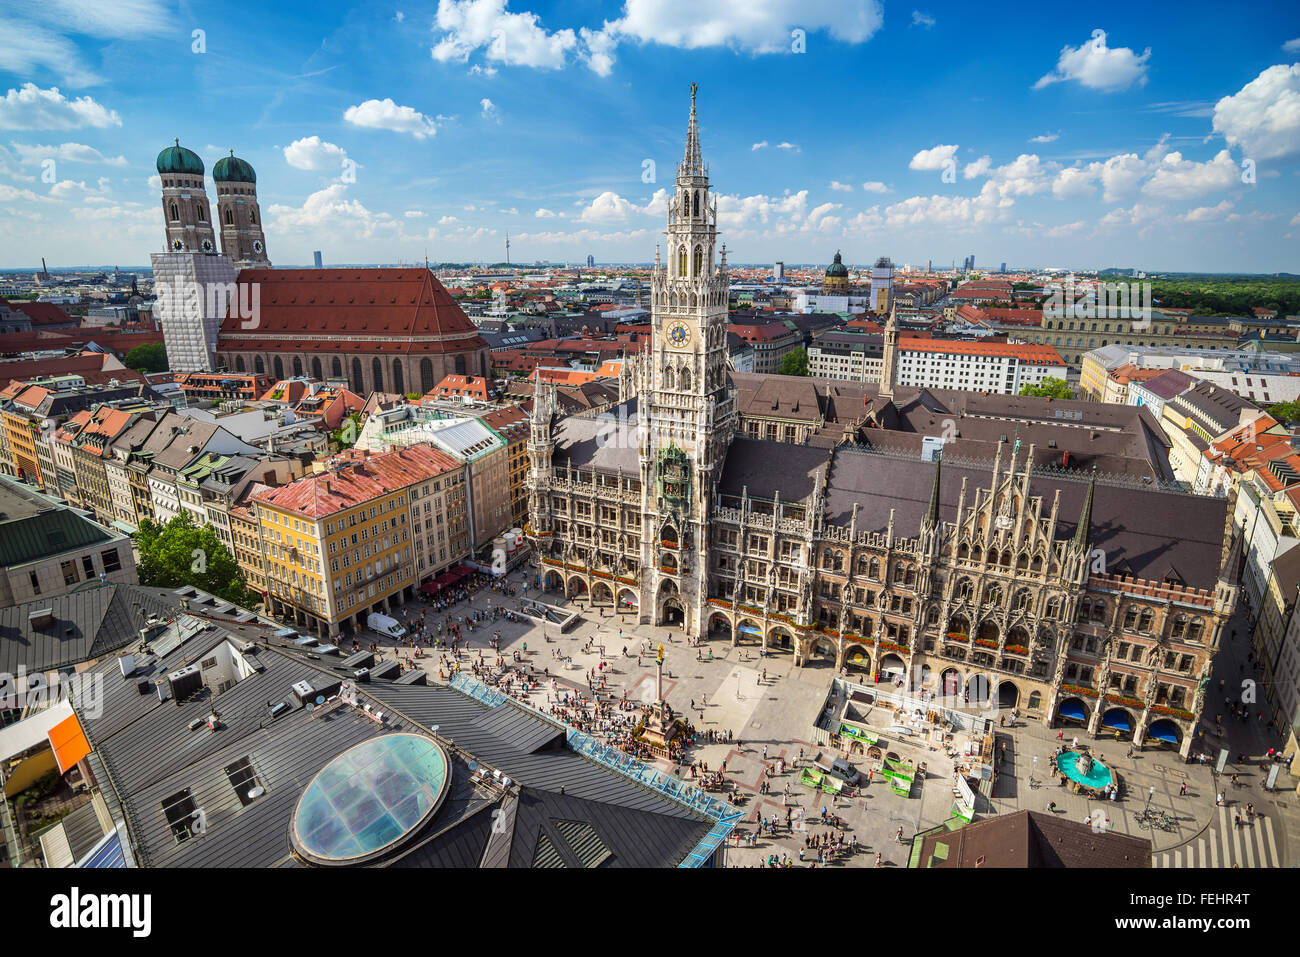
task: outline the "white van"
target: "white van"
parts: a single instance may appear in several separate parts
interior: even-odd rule
[[[371,630],[395,639],[400,639],[405,636],[406,630],[394,618],[378,613],[370,613],[367,619],[367,625]]]

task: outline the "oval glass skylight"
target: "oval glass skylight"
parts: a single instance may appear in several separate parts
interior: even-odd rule
[[[395,848],[418,830],[439,807],[447,790],[449,766],[445,752],[434,740],[415,734],[389,734],[356,745],[327,764],[308,785],[298,803],[290,829],[293,845],[311,863],[334,865],[362,863]]]

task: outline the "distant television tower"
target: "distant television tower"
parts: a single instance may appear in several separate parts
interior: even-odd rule
[[[505,246],[506,248],[506,261],[507,267],[510,263],[510,242],[508,232],[506,234]]]

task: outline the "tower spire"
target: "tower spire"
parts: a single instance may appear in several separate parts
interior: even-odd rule
[[[923,526],[930,527],[937,527],[940,519],[940,493],[942,452],[940,449],[936,454],[935,461],[936,465],[930,499]]]
[[[1096,478],[1096,468],[1094,465],[1079,520],[1074,532],[1073,543],[1076,547],[1086,547],[1089,535]]]
[[[679,176],[703,176],[707,175],[702,159],[702,155],[699,138],[696,105],[696,96],[699,85],[693,82],[690,87],[691,97],[691,105],[684,156],[679,172]]]

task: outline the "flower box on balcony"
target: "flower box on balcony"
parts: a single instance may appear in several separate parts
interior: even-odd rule
[[[998,645],[997,641],[994,640],[977,638],[974,643],[978,646],[997,649]]]
[[[664,566],[660,566],[660,572],[667,574],[677,574],[677,569]]]
[[[887,640],[881,640],[879,643],[879,648],[883,650],[906,653],[910,649]]]
[[[1027,654],[1028,649],[1023,646],[1013,645],[1005,646],[1004,651],[1015,654],[1023,655]]]
[[[969,635],[965,633],[949,632],[947,638],[954,641],[963,642],[969,642]]]
[[[1098,691],[1081,686],[1070,684],[1062,684],[1060,690],[1067,693],[1080,694],[1096,698],[1098,695]]]
[[[1143,703],[1138,699],[1121,695],[1107,694],[1105,700],[1110,703],[1139,709],[1144,707]]]
[[[615,580],[621,583],[631,585],[637,585],[637,580],[633,578],[629,578],[620,576],[616,576]]]
[[[667,548],[674,549],[678,549],[678,542],[666,540],[661,540],[661,546]]]
[[[1184,720],[1191,720],[1195,717],[1192,713],[1182,709],[1159,705],[1154,705],[1151,709],[1152,712],[1159,714],[1178,718]]]

